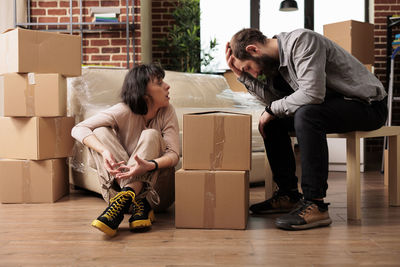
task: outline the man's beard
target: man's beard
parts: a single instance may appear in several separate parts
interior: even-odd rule
[[[260,75],[264,74],[265,76],[270,77],[274,76],[278,74],[279,62],[279,61],[274,59],[269,56],[264,54],[265,55],[263,55],[259,57],[254,57],[252,56],[251,60],[255,61],[255,62],[259,67],[261,71]]]

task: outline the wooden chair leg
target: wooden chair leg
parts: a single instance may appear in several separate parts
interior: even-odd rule
[[[387,159],[388,161],[388,169],[384,171],[388,173],[389,186],[388,184],[389,198],[389,205],[394,206],[400,206],[400,150],[400,135],[395,136],[389,136],[389,154]]]
[[[387,186],[388,186],[389,182],[388,173],[389,166],[389,162],[388,157],[389,159],[389,153],[388,149],[385,149],[384,152],[384,185]]]
[[[347,216],[348,220],[361,220],[361,208],[360,201],[361,203],[360,184],[360,139],[355,133],[350,134],[346,139],[347,159]]]

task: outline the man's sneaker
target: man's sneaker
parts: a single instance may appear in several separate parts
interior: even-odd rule
[[[124,215],[128,211],[130,206],[134,201],[135,197],[135,192],[130,188],[126,187],[114,197],[110,200],[110,204],[105,210],[97,219],[93,221],[91,225],[111,237],[115,235],[117,231],[118,226],[123,221]]]
[[[273,197],[269,199],[259,203],[251,205],[249,209],[254,214],[264,214],[281,213],[285,213],[289,212],[295,208],[302,196],[298,191],[288,193],[284,192],[276,191],[273,196]]]
[[[329,216],[328,209],[328,204],[324,203],[323,205],[324,207],[319,206],[313,202],[305,200],[306,201],[301,201],[301,205],[297,208],[289,213],[280,217],[276,219],[275,223],[278,228],[289,230],[303,230],[317,227],[321,227],[331,225],[332,221]]]
[[[139,229],[144,228],[151,227],[153,221],[154,222],[155,221],[155,217],[154,212],[147,200],[148,199],[145,198],[137,200],[134,203],[134,207],[133,214],[129,220],[129,225],[131,230]]]

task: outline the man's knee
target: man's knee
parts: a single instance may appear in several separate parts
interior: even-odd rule
[[[294,115],[294,128],[297,130],[302,128],[307,127],[307,125],[318,123],[320,115],[321,110],[320,112],[318,105],[306,105],[299,108],[298,108]]]

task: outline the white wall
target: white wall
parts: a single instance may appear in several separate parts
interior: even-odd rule
[[[13,28],[14,28],[14,0],[0,0],[0,33],[1,33],[8,29]],[[27,18],[27,12],[26,7],[27,5],[26,0],[17,0],[17,16],[18,20],[17,21],[21,23],[25,23],[27,21],[26,16]]]

